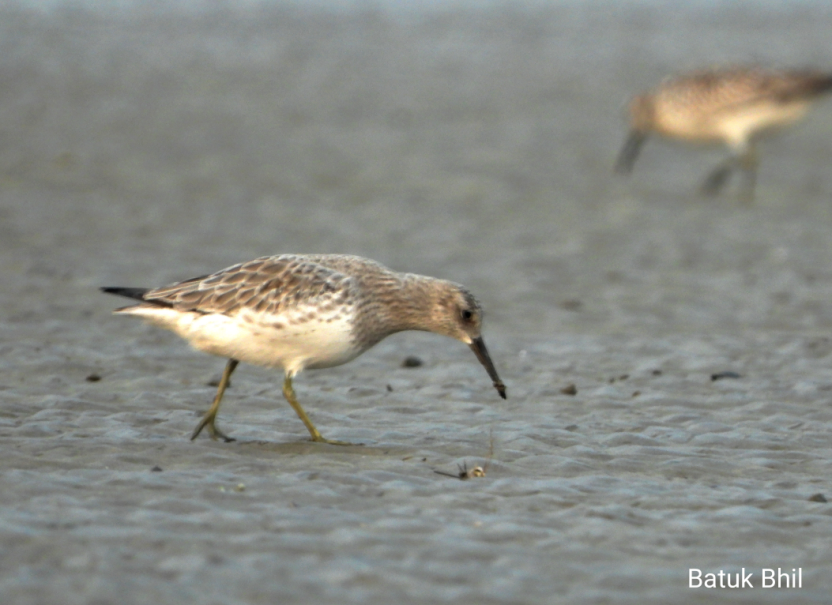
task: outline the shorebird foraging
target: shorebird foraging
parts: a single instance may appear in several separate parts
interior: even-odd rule
[[[655,89],[635,97],[629,106],[630,132],[616,162],[616,172],[630,173],[640,150],[649,133],[655,133],[666,137],[695,142],[723,142],[732,154],[711,171],[702,185],[702,194],[716,195],[736,168],[746,176],[742,199],[752,201],[758,162],[754,143],[760,136],[793,123],[802,118],[817,97],[832,89],[832,74],[806,70],[766,70],[756,67],[733,67],[729,68],[698,71],[666,80]]]
[[[211,274],[156,289],[105,287],[102,291],[141,301],[133,305],[117,309],[114,313],[133,315],[178,334],[198,350],[229,358],[212,405],[190,436],[193,441],[206,426],[212,438],[233,441],[216,427],[215,420],[228,380],[240,361],[284,370],[283,394],[315,441],[343,445],[349,444],[323,438],[298,402],[292,384],[293,377],[304,369],[331,367],[347,363],[391,334],[407,330],[428,331],[455,338],[469,345],[486,370],[501,397],[506,399],[506,388],[498,376],[481,335],[483,312],[475,297],[464,287],[448,281],[419,275],[393,272],[375,261],[349,255],[283,255],[257,258]]]

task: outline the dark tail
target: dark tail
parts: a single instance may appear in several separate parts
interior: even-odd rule
[[[828,93],[832,90],[832,74],[809,74],[793,85],[785,88],[780,95],[780,99],[784,102],[790,102],[796,99],[818,96]]]
[[[144,301],[144,295],[150,290],[147,288],[139,288],[117,287],[101,287],[100,290],[106,293],[121,296],[135,300]]]
[[[823,94],[828,92],[832,90],[832,75],[826,75],[818,78],[812,83],[811,88],[814,93],[819,94]]]

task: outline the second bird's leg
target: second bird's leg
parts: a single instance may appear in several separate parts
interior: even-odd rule
[[[743,187],[740,193],[740,200],[747,204],[753,203],[756,185],[757,169],[759,162],[755,149],[752,145],[739,159],[739,164],[744,176],[743,183]]]
[[[292,380],[291,376],[287,374],[284,379],[283,390],[284,396],[306,427],[310,434],[312,441],[326,443],[336,445],[355,445],[351,443],[324,438],[309,418],[297,400],[292,384]]]
[[[735,156],[731,156],[717,165],[708,175],[704,181],[700,189],[702,195],[709,196],[714,196],[719,193],[728,181],[733,171],[737,168],[738,160]]]
[[[227,443],[235,440],[221,432],[215,425],[215,419],[224,393],[230,381],[230,377],[240,361],[231,358],[227,363],[220,381],[217,392],[211,407],[201,420],[193,432],[191,438],[192,441],[200,434],[201,430],[207,426],[212,439],[222,438]]]

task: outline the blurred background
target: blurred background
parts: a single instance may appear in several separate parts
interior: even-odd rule
[[[465,283],[483,298],[491,331],[545,335],[564,330],[710,329],[715,326],[832,327],[829,231],[832,181],[828,171],[832,105],[822,103],[803,124],[763,144],[757,205],[741,209],[730,187],[719,200],[700,199],[695,190],[706,171],[725,154],[721,148],[703,151],[651,140],[630,179],[613,176],[611,168],[626,131],[624,109],[628,98],[674,72],[715,64],[743,63],[832,69],[832,51],[826,41],[832,8],[821,2],[391,2],[5,2],[0,8],[0,202],[6,310],[37,318],[84,307],[104,312],[110,302],[94,291],[101,284],[157,285],[207,272],[259,255],[289,252],[343,252],[370,256],[396,269],[430,274]]]

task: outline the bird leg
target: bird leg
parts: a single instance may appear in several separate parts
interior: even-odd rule
[[[324,438],[309,418],[297,400],[295,392],[293,388],[291,375],[287,374],[284,379],[283,392],[285,398],[295,411],[298,416],[305,425],[311,436],[311,441],[326,443],[334,445],[357,445],[350,443]]]
[[[716,166],[705,180],[701,188],[701,194],[708,196],[714,196],[719,193],[728,180],[734,170],[740,170],[743,174],[743,185],[739,197],[744,204],[753,202],[756,180],[758,161],[756,149],[749,145],[746,149],[735,155],[730,156]]]
[[[193,432],[191,438],[192,441],[200,434],[201,430],[207,426],[212,439],[220,438],[227,442],[231,442],[235,440],[221,432],[215,425],[215,420],[224,392],[229,384],[231,375],[239,363],[238,360],[231,358],[227,363],[220,381],[216,395],[210,408],[203,417]]]
[[[749,204],[753,202],[756,183],[757,169],[759,162],[755,147],[749,147],[747,151],[740,157],[739,164],[744,176],[743,188],[740,194],[740,200],[744,203]]]
[[[728,181],[733,171],[737,166],[737,157],[731,156],[717,165],[708,175],[702,185],[700,190],[702,195],[710,197],[717,195]]]

